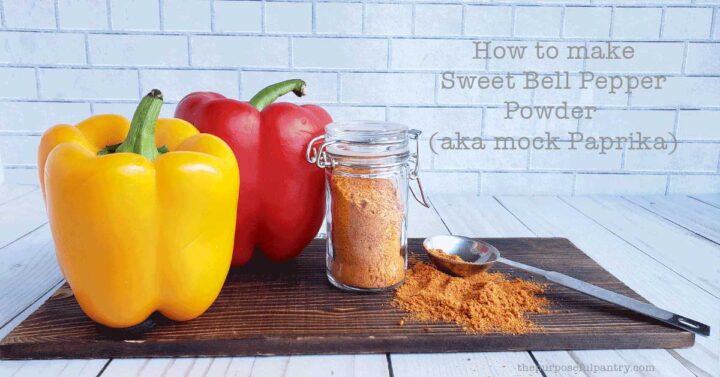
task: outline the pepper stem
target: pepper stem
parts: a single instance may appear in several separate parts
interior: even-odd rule
[[[306,84],[303,80],[297,79],[291,79],[268,86],[258,92],[249,102],[252,105],[259,111],[261,111],[268,105],[272,103],[280,97],[292,91],[296,96],[301,97],[305,95],[305,88]]]
[[[133,116],[129,132],[125,141],[115,148],[115,152],[120,152],[137,153],[147,158],[152,161],[160,154],[155,144],[155,134],[156,124],[163,102],[163,97],[161,91],[157,89],[152,89],[140,102]]]

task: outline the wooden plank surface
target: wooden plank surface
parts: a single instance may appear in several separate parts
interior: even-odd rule
[[[42,194],[38,188],[18,196],[11,200],[0,205],[0,249],[19,239],[46,223],[47,219]]]
[[[23,195],[32,191],[38,190],[38,186],[32,185],[3,184],[0,184],[0,205],[11,201],[18,197]]]
[[[394,353],[389,355],[390,365],[394,377],[403,376],[417,377],[426,376],[491,376],[495,377],[514,376],[542,376],[538,370],[520,373],[515,366],[535,365],[530,352],[495,352],[491,353],[475,352],[455,353],[424,353],[420,354],[402,353]],[[411,200],[409,215],[409,228],[408,232],[410,237],[424,237],[442,234],[449,234],[449,231],[432,202],[430,201],[431,208],[425,208]],[[497,368],[498,365],[506,365],[506,368]],[[523,236],[522,234],[506,235],[507,236]]]
[[[636,246],[652,258],[704,289],[717,298],[720,298],[720,254],[716,244],[707,240],[688,230],[667,223],[667,221],[645,210],[640,209],[632,203],[621,198],[594,197],[563,197],[563,201],[583,213],[592,213],[591,219],[618,236]]]
[[[285,376],[325,376],[329,377],[374,376],[388,376],[387,364],[385,355],[313,355],[311,356],[255,357],[182,358],[138,359],[114,359],[102,373],[103,377],[109,377],[145,376],[149,377],[164,376],[205,376],[250,377]]]
[[[292,357],[269,357],[257,358],[251,357],[229,358],[199,358],[182,360],[192,360],[194,367],[184,368],[190,364],[174,362],[168,370],[168,375],[214,375],[242,376],[251,374],[245,374],[242,365],[252,366],[257,360],[263,360],[258,369],[266,372],[273,371],[277,373],[265,375],[298,375],[302,373],[293,368],[303,364],[289,361],[299,356]],[[491,365],[497,365],[498,359],[489,360],[484,356],[488,353],[469,353],[472,363],[454,356],[460,354],[435,354],[433,360],[447,367],[436,369],[437,376],[486,375],[493,373],[500,375],[526,375],[520,373],[512,374],[504,369],[496,373]],[[672,350],[668,352],[687,365],[697,376],[715,376],[720,374],[717,356],[718,343],[703,342],[704,338],[698,336],[699,344],[689,349]],[[630,286],[656,303],[658,291],[666,290],[667,286],[678,286],[676,278],[652,282],[652,279],[645,279],[645,267],[639,271],[639,278],[631,273],[627,275],[616,270],[612,272],[624,281],[630,280]],[[417,236],[422,236],[439,233],[437,224],[442,224],[437,217],[428,217],[431,211],[422,209],[414,213],[411,207],[410,234]],[[16,373],[20,375],[38,375],[37,371],[49,370],[48,361],[35,360],[33,361],[0,361],[0,375]],[[535,352],[534,356],[540,363],[547,362],[551,365],[559,366],[579,365],[576,354],[598,354],[607,351],[573,351],[569,353],[562,351]],[[426,354],[392,354],[394,375],[426,375],[419,369],[414,367]],[[680,297],[679,307],[696,308],[695,302],[710,308],[717,303],[709,303],[701,297],[697,297],[696,292],[689,292],[690,300],[681,293],[685,288],[679,283],[679,288],[663,295]],[[319,365],[319,370],[347,370],[335,366],[358,362],[363,365],[362,361],[353,359],[358,356],[351,355],[352,361],[345,358],[341,361],[330,360],[340,356],[333,356],[323,355],[314,360],[314,365]],[[556,232],[543,234],[567,236],[566,228],[570,228],[573,234],[578,227],[572,225],[580,222],[571,218],[567,221],[561,218],[557,223]],[[125,369],[129,373],[121,375],[133,375],[131,371],[137,371],[141,374],[146,375],[141,368],[147,359],[135,359],[121,360],[117,359],[108,365],[108,369],[115,363],[138,365],[140,367]],[[720,194],[692,195],[693,200],[720,207]],[[604,359],[613,362],[637,364],[637,360],[619,355]],[[67,370],[80,370],[76,365],[83,365],[88,361],[84,360],[69,361],[63,360],[68,362]],[[653,354],[652,364],[664,365],[664,356]],[[637,252],[633,245],[626,244],[622,252]],[[550,211],[546,214],[550,222],[558,214]],[[605,265],[603,258],[604,252],[593,256]],[[384,355],[360,355],[380,357],[381,365],[386,365],[383,361]],[[579,374],[586,375],[608,375],[608,374],[584,372]],[[38,285],[34,279],[27,279],[27,285]],[[653,373],[646,373],[643,375],[662,375],[662,369]],[[95,360],[95,364],[104,365],[107,360]],[[662,275],[662,267],[652,267],[659,272],[658,276]],[[11,253],[0,253],[0,264],[5,256]],[[508,355],[527,355],[527,353],[512,352]],[[6,291],[4,286],[0,285],[0,295]],[[8,211],[21,217],[23,212]],[[418,224],[420,228],[419,233],[412,233]],[[703,350],[701,342],[711,345]],[[545,375],[555,375],[547,370]],[[502,227],[502,223],[490,226]],[[0,328],[0,331],[8,332],[6,328]],[[201,368],[207,365],[211,366],[206,370]],[[95,373],[99,372],[103,367],[98,367]],[[17,319],[27,314],[18,314]],[[669,302],[674,302],[674,298],[668,298]],[[623,350],[619,353],[635,352]],[[578,375],[573,373],[559,375]],[[594,360],[585,358],[580,361]],[[24,252],[18,249],[12,252]],[[0,271],[0,278],[5,275]],[[19,313],[23,309],[16,308]],[[3,187],[9,186],[0,186],[0,193]],[[40,282],[41,286],[48,284]],[[591,227],[587,231],[594,231]],[[23,277],[22,273],[16,277]],[[493,357],[499,353],[492,353]],[[21,238],[19,233],[16,238]],[[51,286],[45,286],[46,290]],[[32,312],[32,306],[28,310]],[[633,268],[627,269],[632,272]]]
[[[519,236],[530,237],[537,236],[534,231],[523,223],[523,217],[518,217],[497,200],[491,197],[484,197],[470,198],[462,196],[434,197],[433,202],[437,207],[449,228],[456,234],[484,237],[511,236]],[[611,359],[626,360],[626,364],[640,364],[645,356],[652,350],[600,350],[596,351],[540,351],[533,351],[532,354],[536,365],[547,376],[564,376],[575,375],[598,360],[605,359]],[[547,208],[543,214],[549,219],[553,219],[559,215],[553,208]],[[533,364],[519,363],[515,370],[527,370]],[[680,364],[665,351],[660,351],[665,354],[665,359],[671,359],[672,364]],[[663,366],[659,369],[665,370],[676,369]],[[628,375],[643,375],[634,373],[628,370]],[[685,370],[686,375],[690,375],[689,371]],[[560,235],[568,235],[560,231]]]
[[[418,323],[410,321],[403,326],[398,325],[405,313],[390,306],[391,292],[372,295],[350,294],[331,287],[325,277],[325,249],[323,241],[314,241],[295,261],[282,265],[257,262],[232,271],[217,301],[202,317],[188,322],[159,321],[157,326],[146,334],[115,339],[105,335],[82,312],[67,288],[52,297],[0,343],[0,355],[5,358],[199,356],[405,352],[432,352],[622,348],[673,348],[690,346],[693,342],[692,334],[674,329],[562,287],[551,284],[546,292],[555,310],[550,314],[533,317],[546,332],[515,336],[494,333],[482,336],[465,334],[457,326],[441,323]],[[491,240],[508,258],[547,269],[554,269],[618,292],[640,298],[565,239],[512,238]],[[409,251],[424,259],[421,247],[422,239],[410,239]],[[526,274],[498,264],[495,270],[527,278]]]
[[[704,203],[690,197],[682,196],[632,196],[624,198],[637,205],[677,225],[720,245],[720,212],[720,208]]]
[[[526,352],[474,352],[472,353],[435,354],[419,354],[408,357],[397,358],[393,356],[393,368],[395,377],[426,377],[449,376],[489,376],[506,377],[529,376],[543,376],[535,367],[535,364]],[[524,370],[525,365],[528,369]]]
[[[720,194],[692,194],[694,195],[690,195],[690,197],[697,200],[713,206],[719,208],[720,208]]]
[[[30,361],[18,360],[3,360],[0,364],[0,376],[25,377],[51,376],[66,377],[95,377],[107,363],[107,360],[97,359],[89,360],[34,360]]]
[[[0,248],[0,338],[2,338],[34,311],[58,288],[62,278],[55,257],[44,211],[42,199],[38,186],[0,184],[0,193],[13,193],[11,200],[6,200],[0,208],[5,211],[0,219],[8,219],[9,226],[0,228],[0,235],[13,241]],[[93,360],[28,360],[22,361],[0,360],[0,376],[8,375],[19,376],[96,376],[108,362],[107,358]],[[14,218],[23,218],[25,221],[15,222]],[[41,225],[33,229],[37,224]]]
[[[680,275],[646,253],[638,246],[630,243],[614,234],[591,218],[594,214],[583,213],[567,205],[562,205],[563,201],[556,197],[507,197],[498,199],[508,210],[539,236],[564,236],[569,238],[605,268],[653,303],[669,310],[679,312],[713,326],[713,333],[711,337],[697,337],[695,346],[688,349],[673,350],[671,354],[687,368],[697,375],[706,376],[718,376],[718,333],[716,329],[720,323],[720,302],[713,296],[690,281],[687,277]],[[584,364],[591,364],[593,359],[577,359]],[[665,365],[659,364],[657,369],[664,369]]]
[[[16,316],[45,294],[63,279],[57,264],[48,227],[46,225],[0,250],[0,284],[3,288],[0,292],[0,327],[4,328]],[[5,335],[4,331],[0,328],[0,337]]]

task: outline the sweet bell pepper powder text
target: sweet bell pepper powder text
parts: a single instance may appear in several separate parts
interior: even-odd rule
[[[490,273],[484,272],[468,277],[452,277],[423,262],[416,262],[408,272],[404,284],[396,290],[393,301],[394,305],[409,312],[412,319],[423,321],[440,321],[453,322],[462,327],[464,331],[472,333],[484,333],[497,332],[515,334],[543,331],[541,327],[528,318],[530,313],[548,313],[549,301],[540,295],[544,292],[544,285],[520,279],[511,279],[501,273]]]
[[[401,282],[405,276],[406,265],[405,250],[402,244],[402,235],[404,224],[404,209],[395,182],[389,178],[371,178],[343,175],[336,171],[329,182],[332,197],[331,210],[332,220],[331,233],[334,256],[329,264],[332,275],[339,282],[353,287],[364,288],[383,288],[390,287]]]

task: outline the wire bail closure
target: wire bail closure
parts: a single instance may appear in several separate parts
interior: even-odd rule
[[[327,155],[325,150],[328,146],[333,144],[338,141],[330,141],[328,142],[324,141],[324,135],[321,135],[314,138],[310,141],[306,150],[306,159],[308,163],[315,164],[320,168],[324,168],[333,166],[333,164],[328,161]],[[323,141],[318,149],[315,145],[321,141]]]
[[[420,196],[416,194],[412,187],[408,188],[416,201],[426,208],[430,208],[429,204],[419,177],[419,137],[422,131],[415,129],[408,130],[409,139],[415,141],[415,152],[410,154],[408,160],[412,165],[409,175],[410,181],[417,181],[417,184]],[[328,158],[326,151],[327,147],[338,142],[337,140],[325,141],[325,135],[321,135],[312,139],[308,144],[306,151],[306,161],[320,168],[326,168],[336,166],[333,160]]]
[[[422,200],[419,199],[412,187],[409,187],[409,189],[414,198],[418,203],[427,208],[431,208],[429,204],[423,189],[419,176],[419,138],[422,132],[416,129],[410,129],[408,132],[410,139],[415,141],[415,152],[411,154],[410,159],[414,165],[412,169],[409,174],[410,181],[417,181],[418,188],[420,193],[420,197]]]

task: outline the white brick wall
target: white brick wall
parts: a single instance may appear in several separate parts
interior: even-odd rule
[[[322,104],[337,119],[375,119],[401,122],[423,130],[422,173],[429,191],[480,194],[644,194],[720,192],[720,2],[695,0],[558,0],[539,2],[520,0],[492,0],[473,2],[454,0],[364,1],[360,0],[266,1],[192,0],[0,0],[0,153],[6,181],[35,182],[36,144],[42,132],[55,123],[73,123],[93,114],[112,112],[130,116],[139,97],[151,88],[160,87],[167,97],[162,116],[172,116],[177,101],[189,91],[210,90],[246,100],[266,84],[295,76],[308,81],[308,97],[287,101]],[[624,149],[601,155],[591,151],[461,151],[434,153],[429,148],[431,134],[452,135],[454,131],[491,141],[494,136],[542,136],[546,131],[563,136],[574,130],[590,135],[622,136],[633,130],[656,135],[676,134],[679,144],[673,155]],[[541,72],[590,70],[612,74],[661,74],[669,76],[664,90],[611,95],[601,90],[440,90],[442,72],[450,70],[459,74],[503,74],[533,69]],[[472,40],[532,46],[538,40],[560,46],[582,43],[592,46],[609,41],[633,44],[637,57],[629,61],[597,61],[539,60],[530,56],[523,60],[472,60]],[[598,106],[593,120],[506,120],[502,103],[506,100],[538,105],[565,102]]]
[[[104,66],[182,66],[187,65],[187,58],[188,48],[187,37],[176,35],[88,35],[88,59],[93,65]]]
[[[214,22],[215,30],[219,32],[260,32],[262,28],[262,3],[253,1],[215,1],[214,6],[215,15]]]
[[[563,36],[567,37],[590,38],[603,38],[608,36],[610,28],[612,8],[606,7],[567,7],[565,10]]]
[[[540,7],[532,6],[517,6],[515,16],[515,35],[522,37],[556,37],[560,36],[562,27],[561,23],[563,10],[563,7],[549,6]]]
[[[66,29],[102,29],[108,27],[108,15],[107,2],[103,2],[94,0],[58,0],[57,4],[59,24],[59,28]]]
[[[642,8],[634,7],[618,7],[614,9],[612,35],[616,38],[622,38],[646,40],[655,40],[659,38],[662,18],[662,8],[658,8],[646,7]]]
[[[467,6],[465,12],[465,18],[464,31],[466,35],[487,36],[503,37],[512,35],[513,24],[512,20],[513,14],[513,7],[509,6],[496,6],[480,5],[478,6]]]
[[[379,4],[369,3],[365,5],[364,20],[365,33],[373,35],[408,35],[412,34],[413,26],[413,4]]]
[[[37,1],[6,1],[3,5],[4,25],[11,28],[30,29],[53,29],[56,27],[55,0],[39,0]]]
[[[362,10],[363,4],[359,3],[318,3],[316,6],[316,31],[320,34],[362,34],[363,18],[363,14]]]
[[[110,5],[111,5],[110,18],[113,29],[118,30],[160,30],[160,6],[159,2],[140,0],[111,0]],[[137,10],[142,8],[142,12]]]

